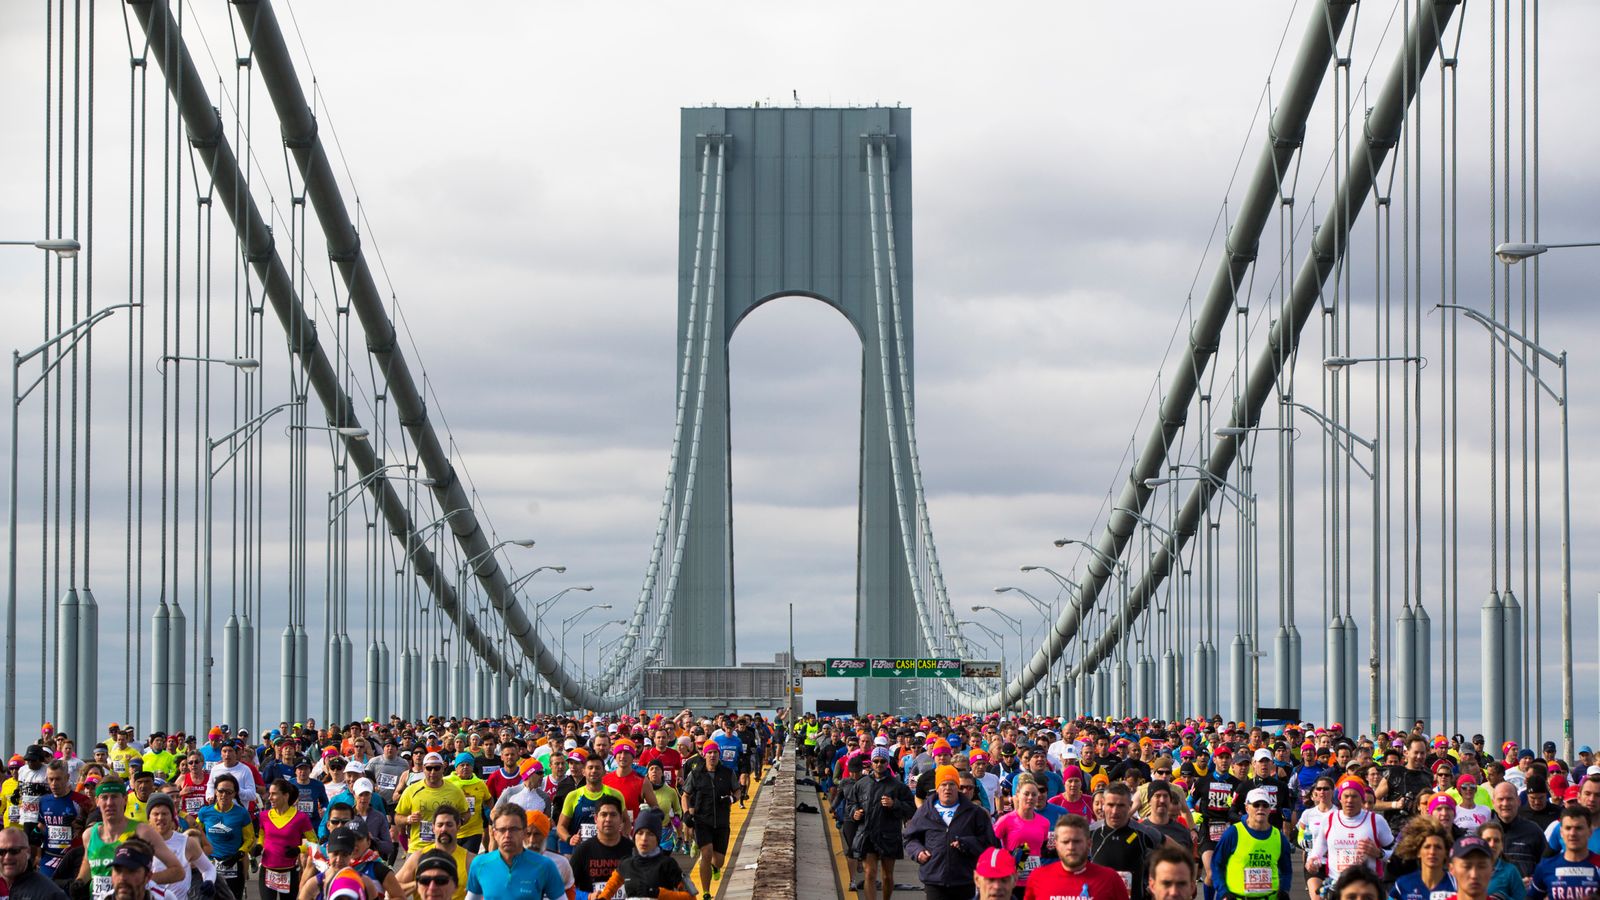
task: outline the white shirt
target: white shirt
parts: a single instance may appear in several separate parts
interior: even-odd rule
[[[1340,810],[1334,809],[1328,814],[1325,826],[1316,837],[1307,859],[1327,862],[1329,880],[1336,879],[1340,872],[1352,865],[1364,864],[1382,874],[1377,862],[1360,854],[1358,847],[1361,840],[1372,840],[1382,851],[1382,858],[1386,859],[1392,850],[1394,839],[1386,820],[1365,809],[1354,818],[1347,818]]]
[[[211,768],[206,787],[205,796],[208,803],[215,801],[215,787],[218,777],[223,774],[231,775],[237,780],[239,793],[234,802],[247,805],[258,799],[254,777],[249,767],[241,761],[230,767],[218,762]]]

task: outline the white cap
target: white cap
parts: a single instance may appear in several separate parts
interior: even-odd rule
[[[371,780],[363,777],[357,780],[352,787],[352,795],[359,796],[364,793],[370,794],[374,792],[374,786]]]
[[[1080,759],[1079,754],[1075,747],[1069,745],[1062,751],[1061,756],[1063,760],[1076,760]]]
[[[569,738],[564,741],[563,749],[569,751],[576,749],[578,745],[577,739]]]
[[[1246,807],[1259,803],[1273,804],[1273,799],[1265,788],[1258,787],[1249,791],[1245,799],[1245,803]]]
[[[1262,760],[1273,761],[1274,759],[1272,752],[1264,747],[1256,750],[1252,757],[1253,762]]]
[[[442,755],[437,752],[429,752],[424,758],[423,763],[424,767],[433,766],[445,766],[445,761]]]
[[[363,774],[367,770],[365,765],[361,760],[353,759],[348,761],[345,770],[345,774]]]
[[[888,740],[886,736],[879,735],[874,738],[874,746],[888,746]]]

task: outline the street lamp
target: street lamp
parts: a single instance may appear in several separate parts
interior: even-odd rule
[[[1054,540],[1053,545],[1058,548],[1063,548],[1069,545],[1078,545],[1089,551],[1103,564],[1116,571],[1127,572],[1126,564],[1101,550],[1086,540],[1074,538],[1063,538]]]
[[[990,611],[999,617],[1009,625],[1017,635],[1019,655],[1018,660],[1019,672],[1025,658],[1024,639],[1024,622],[995,607],[984,604],[971,605],[972,611]],[[1022,699],[1019,695],[1018,702],[1020,703]]]
[[[20,404],[83,339],[91,328],[108,317],[117,309],[138,307],[137,303],[125,303],[105,307],[72,325],[25,353],[13,352],[12,366],[11,411],[8,589],[6,613],[6,671],[4,736],[5,746],[16,747],[16,726],[17,543],[18,493],[18,433]],[[65,349],[46,362],[39,374],[26,388],[19,391],[20,369],[23,364],[59,343],[71,339]],[[40,241],[27,243],[60,253],[59,249],[42,245],[50,242]],[[77,252],[74,240],[72,252]]]
[[[588,669],[587,649],[592,639],[601,631],[614,625],[625,625],[627,620],[621,619],[603,621],[593,629],[585,633],[581,643],[580,671],[587,677]]]
[[[288,430],[318,430],[327,431],[348,438],[365,441],[369,436],[369,430],[363,427],[351,426],[325,426],[303,425],[289,425]]]
[[[1330,356],[1325,358],[1323,364],[1326,369],[1334,371],[1352,366],[1360,363],[1373,362],[1416,362],[1425,366],[1426,360],[1419,356],[1389,355],[1387,356],[1366,356],[1362,357],[1346,356]]]
[[[537,567],[531,571],[513,580],[508,586],[508,593],[513,591],[519,586],[540,573],[546,571],[554,571],[560,574],[564,574],[567,568],[561,565],[547,565]]]
[[[1533,243],[1512,242],[1499,244],[1493,252],[1505,264],[1514,265],[1528,258],[1545,253],[1548,249],[1600,246],[1600,242],[1548,243]]]
[[[591,585],[582,585],[569,587],[562,589],[550,597],[537,603],[535,607],[535,623],[541,620],[547,610],[568,593],[575,591],[592,592],[595,588]],[[537,572],[537,571],[519,580],[524,580]],[[566,567],[559,567],[559,571],[564,572]]]
[[[608,610],[612,609],[612,604],[592,604],[563,620],[560,644],[560,653],[563,665],[567,665],[568,659],[565,653],[565,639],[572,625],[589,612],[596,609]]]
[[[44,239],[42,240],[0,240],[0,245],[19,246],[29,246],[55,253],[59,258],[66,259],[76,258],[81,249],[81,245],[78,241],[71,239]]]
[[[1568,383],[1567,352],[1554,353],[1530,339],[1471,308],[1454,304],[1438,304],[1439,308],[1457,311],[1484,326],[1536,383],[1550,395],[1559,408],[1562,497],[1561,559],[1562,693],[1564,758],[1573,759],[1573,728],[1574,704],[1572,664],[1571,607],[1571,504]],[[1559,392],[1542,378],[1526,357],[1529,350],[1558,366],[1561,374]],[[1525,245],[1540,248],[1528,254],[1538,253],[1549,247],[1600,246],[1600,244],[1573,244]],[[1512,352],[1512,339],[1523,349],[1521,353]],[[1500,256],[1509,263],[1516,260]]]
[[[207,471],[204,502],[205,518],[204,551],[205,558],[204,613],[205,647],[203,701],[204,719],[212,715],[214,657],[211,651],[213,636],[213,524],[214,480],[260,432],[265,422],[280,411],[302,404],[299,400],[278,405],[265,411],[216,439],[207,439]],[[238,722],[239,672],[226,672],[225,699],[230,707],[228,721]],[[232,443],[233,447],[220,463],[213,461],[216,448]],[[231,615],[237,615],[237,597],[235,593]],[[231,661],[236,661],[236,656],[230,653]]]
[[[157,363],[157,369],[164,373],[164,363],[174,361],[188,361],[201,363],[222,365],[232,367],[248,373],[253,372],[259,368],[260,364],[259,360],[252,358],[232,358],[185,355],[165,355],[158,358]]]
[[[1020,572],[1027,573],[1041,570],[1058,582],[1063,590],[1074,591],[1081,590],[1081,585],[1072,579],[1047,566],[1033,565],[1025,565],[1020,567]]]

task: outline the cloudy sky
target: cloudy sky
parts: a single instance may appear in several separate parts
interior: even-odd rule
[[[307,83],[315,75],[320,121],[366,219],[364,248],[377,254],[453,444],[500,536],[538,538],[515,565],[566,564],[567,576],[538,575],[544,589],[592,583],[590,600],[631,607],[646,564],[670,445],[674,398],[678,131],[681,106],[901,104],[915,109],[918,448],[947,581],[957,609],[992,600],[1036,626],[1030,607],[989,592],[1014,583],[1052,600],[1052,582],[1016,571],[1020,565],[1083,566],[1051,539],[1096,534],[1187,330],[1186,310],[1212,277],[1224,204],[1237,201],[1312,3],[1264,2],[1018,5],[982,10],[959,4],[662,5],[474,4],[470,13],[443,15],[437,4],[341,2],[277,4]],[[846,321],[822,304],[795,299],[774,302],[742,324],[731,350],[739,657],[764,660],[787,645],[784,610],[796,604],[796,652],[814,658],[851,650],[860,349]],[[1544,338],[1572,350],[1574,581],[1579,737],[1600,735],[1595,654],[1599,472],[1586,450],[1600,431],[1584,351],[1600,333],[1589,294],[1600,255],[1568,249],[1541,266]],[[1540,4],[1539,204],[1547,241],[1596,239],[1596,134],[1584,36],[1600,25],[1600,9],[1572,0]],[[1,113],[14,125],[0,150],[10,188],[0,194],[4,237],[34,237],[44,217],[44,5],[11,4],[0,16]],[[96,306],[127,295],[129,49],[119,5],[101,5],[96,54]],[[1476,608],[1488,586],[1487,343],[1466,328],[1460,369],[1462,729],[1477,727]],[[1489,3],[1470,3],[1459,38],[1459,303],[1488,304]],[[126,354],[120,337],[96,349],[97,423],[94,588],[118,633],[124,596],[122,405]],[[1422,207],[1402,205],[1405,171],[1394,172],[1390,281],[1398,350],[1406,231],[1421,221],[1422,296],[1439,299],[1439,77],[1430,68],[1422,104]],[[1318,438],[1300,436],[1297,609],[1310,648],[1321,634]],[[1441,634],[1438,364],[1423,369],[1423,597]],[[243,105],[231,63],[239,35],[221,2],[186,8],[190,45],[229,124]],[[1557,466],[1553,405],[1544,405],[1545,734],[1556,728]],[[1332,97],[1322,90],[1297,176],[1297,258],[1331,194]],[[0,259],[0,320],[19,348],[41,334],[39,262],[17,248]],[[1347,44],[1356,88],[1389,70],[1403,14],[1390,3],[1365,3]],[[1371,354],[1379,262],[1370,204],[1352,246],[1354,352]],[[1262,511],[1262,626],[1277,627],[1277,464],[1265,447],[1255,473]],[[289,205],[276,122],[258,84],[250,117],[261,204]],[[1270,222],[1249,295],[1253,358],[1278,295],[1279,220]],[[39,497],[23,490],[23,633],[37,626]],[[151,234],[160,235],[161,91],[152,68],[150,90]],[[218,213],[213,305],[224,312],[233,301],[229,237]],[[1320,337],[1313,322],[1300,363],[1301,400],[1316,402]],[[327,312],[341,295],[325,265],[311,262],[305,280]],[[280,334],[269,329],[268,398],[287,393]],[[1370,374],[1357,374],[1356,428],[1376,431]],[[192,177],[184,178],[187,272],[196,266]],[[1229,326],[1213,391],[1227,398],[1235,345]],[[284,510],[274,501],[269,561],[286,553]],[[1424,318],[1424,356],[1438,356],[1438,312]],[[23,449],[24,485],[39,483],[38,447]],[[102,704],[121,714],[122,676],[113,675]],[[184,543],[182,598],[192,600],[192,548]],[[313,525],[313,584],[321,584],[319,527]],[[1358,514],[1356,559],[1365,559],[1368,523]],[[1306,707],[1321,712],[1321,684],[1306,683]],[[1365,574],[1354,585],[1365,644]],[[1394,540],[1392,585],[1401,587],[1401,541]],[[1520,177],[1518,88],[1511,139]],[[327,489],[326,466],[312,475],[312,498]],[[1231,599],[1221,611],[1225,643],[1233,620]],[[38,663],[24,640],[23,671]]]

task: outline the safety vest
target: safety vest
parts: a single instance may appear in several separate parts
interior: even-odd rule
[[[804,746],[816,746],[816,736],[821,732],[821,726],[816,723],[808,723],[805,727],[805,731]]]
[[[1282,851],[1282,836],[1276,828],[1269,828],[1269,836],[1264,839],[1255,838],[1242,823],[1235,823],[1237,845],[1228,860],[1225,872],[1225,886],[1228,894],[1235,897],[1267,897],[1278,893],[1279,875],[1279,862]]]

